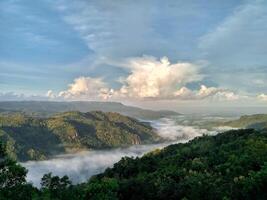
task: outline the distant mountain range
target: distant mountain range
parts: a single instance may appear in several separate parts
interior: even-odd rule
[[[37,116],[51,116],[56,113],[60,112],[75,111],[85,112],[96,111],[111,112],[115,112],[132,117],[142,119],[157,119],[162,117],[166,117],[174,115],[179,115],[179,113],[172,111],[165,110],[157,111],[149,110],[131,106],[127,106],[121,103],[115,102],[107,102],[85,101],[59,102],[44,101],[6,101],[4,102],[0,102],[0,112],[16,112],[18,111]]]
[[[95,149],[101,149],[121,147],[137,144],[142,144],[155,143],[161,141],[161,138],[157,135],[149,124],[150,123],[141,122],[133,118],[116,113],[106,113],[99,111],[95,111],[83,113],[76,111],[59,113],[47,118],[34,117],[19,113],[0,114],[0,141],[3,141],[6,145],[6,152],[13,158],[21,161],[32,160],[41,160],[46,159],[54,155],[84,150]]]
[[[221,124],[221,125],[226,126],[228,126],[238,128],[247,128],[262,129],[266,129],[267,127],[267,114],[257,114],[253,115],[245,115],[240,117],[239,119],[235,120],[228,121]]]

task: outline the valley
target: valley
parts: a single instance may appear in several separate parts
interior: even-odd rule
[[[27,178],[28,181],[39,187],[42,175],[51,172],[55,175],[60,176],[68,175],[73,183],[82,183],[92,176],[104,171],[107,167],[111,167],[122,158],[126,156],[129,157],[139,157],[157,149],[161,149],[169,145],[177,143],[184,143],[196,137],[199,137],[203,135],[214,135],[220,132],[224,131],[224,129],[217,129],[215,126],[213,130],[204,129],[205,120],[198,116],[198,124],[195,117],[194,119],[197,124],[188,124],[189,119],[192,119],[192,116],[183,116],[180,115],[167,118],[163,118],[156,120],[147,121],[146,124],[150,124],[154,131],[155,134],[162,139],[154,144],[149,143],[145,144],[132,144],[131,146],[122,148],[115,148],[103,150],[99,149],[93,149],[89,151],[83,151],[78,153],[57,155],[50,159],[42,161],[29,161],[20,163],[29,170]],[[67,169],[64,167],[70,163],[73,163]]]
[[[0,115],[0,139],[6,144],[6,149],[9,156],[20,161],[35,160],[44,160],[56,155],[66,153],[72,153],[87,150],[107,149],[121,147],[126,147],[131,145],[157,143],[163,140],[162,138],[156,134],[152,127],[147,123],[139,121],[133,118],[116,113],[106,113],[99,111],[95,111],[84,113],[76,111],[69,112],[66,112],[54,114],[53,116],[46,118],[35,117],[20,113],[4,114]]]

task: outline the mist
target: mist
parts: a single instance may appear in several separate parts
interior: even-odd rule
[[[79,183],[87,181],[91,176],[102,172],[108,167],[112,167],[114,163],[118,162],[123,156],[134,157],[141,156],[146,153],[153,150],[167,146],[173,143],[183,143],[195,137],[210,133],[213,134],[214,132],[199,128],[191,126],[181,125],[177,124],[177,120],[164,118],[159,120],[150,122],[160,136],[168,140],[168,142],[158,144],[142,145],[135,145],[128,148],[121,148],[109,150],[103,150],[85,151],[80,153],[74,154],[70,154],[60,155],[52,159],[43,161],[29,161],[21,164],[28,169],[27,181],[32,183],[35,186],[40,187],[40,181],[44,174],[51,172],[54,175],[62,176],[67,174],[73,183]]]

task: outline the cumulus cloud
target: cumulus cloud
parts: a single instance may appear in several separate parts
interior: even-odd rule
[[[172,98],[174,91],[188,83],[199,81],[204,77],[199,73],[199,67],[191,63],[185,63],[181,62],[171,64],[167,57],[164,57],[158,60],[154,57],[142,57],[140,58],[136,58],[130,59],[127,66],[130,70],[130,75],[124,79],[122,88],[120,89],[120,93],[125,96],[136,98],[158,98],[162,99],[167,98]]]
[[[267,95],[265,94],[261,94],[257,96],[257,98],[263,101],[267,101]]]
[[[56,96],[53,92],[52,90],[48,90],[46,94],[46,98],[47,97],[52,99],[56,97]]]
[[[108,99],[112,94],[113,90],[108,88],[106,83],[100,78],[82,77],[81,77],[74,79],[74,82],[69,85],[67,90],[59,92],[58,96],[59,98],[70,99],[82,99],[86,100],[91,99]],[[48,93],[50,96],[53,95],[49,90]]]
[[[231,91],[225,89],[213,87],[208,87],[202,84],[199,90],[191,90],[186,85],[190,83],[200,82],[204,76],[200,72],[201,67],[193,63],[183,62],[172,63],[165,57],[158,59],[154,57],[145,56],[141,57],[128,59],[126,61],[115,63],[120,67],[126,68],[129,72],[127,76],[118,78],[118,81],[122,84],[120,88],[116,89],[109,87],[107,83],[104,82],[102,78],[82,77],[77,78],[69,85],[67,90],[62,91],[55,95],[50,89],[45,96],[52,98],[60,98],[74,100],[110,100],[108,99],[117,100],[143,100],[150,99],[161,100],[165,99],[194,100],[200,100],[210,98],[218,100],[237,100],[238,96]]]
[[[189,89],[185,87],[183,87],[174,93],[175,97],[179,99],[188,100],[198,100],[210,98],[210,99],[219,100],[238,100],[239,98],[239,96],[233,92],[226,89],[219,88],[213,87],[208,87],[204,85],[201,85],[200,89],[194,91]]]

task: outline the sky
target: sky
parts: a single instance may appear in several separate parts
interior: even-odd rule
[[[170,108],[183,105],[215,106],[220,105],[267,105],[267,1],[261,0],[184,0],[139,0],[135,1],[127,0],[21,0],[0,0],[0,100],[39,100],[68,101],[77,100],[118,101],[136,105],[160,108],[166,107]]]

